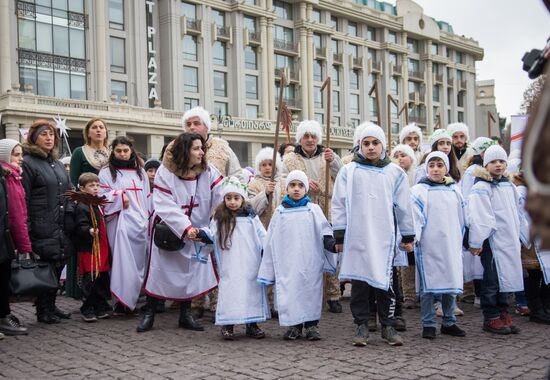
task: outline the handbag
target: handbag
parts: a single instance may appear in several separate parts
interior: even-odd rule
[[[38,296],[48,292],[52,292],[58,290],[58,279],[52,267],[48,262],[36,260],[34,255],[27,255],[24,259],[20,259],[20,255],[16,255],[16,258],[12,260],[11,269],[11,276],[9,286],[11,294],[19,296]]]
[[[184,248],[185,244],[183,240],[178,237],[160,218],[157,218],[156,222],[154,226],[154,242],[157,247],[163,250],[168,251],[178,251]]]

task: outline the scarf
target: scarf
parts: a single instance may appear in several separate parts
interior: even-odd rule
[[[382,159],[376,162],[371,161],[367,159],[359,152],[355,152],[352,161],[364,165],[372,166],[380,168],[382,168],[390,164],[391,160],[387,155]]]
[[[103,147],[97,150],[93,148],[88,145],[82,145],[82,151],[86,159],[90,164],[92,166],[99,171],[108,164],[109,156],[109,152],[107,148]]]
[[[424,177],[418,182],[426,184],[430,186],[448,186],[455,183],[455,180],[451,177],[449,177],[445,176],[442,182],[436,182],[432,181],[429,177]]]
[[[129,160],[120,160],[113,156],[111,160],[111,164],[115,167],[119,169],[135,169],[136,167],[136,157],[133,153],[131,157]]]
[[[307,203],[311,202],[311,199],[307,196],[304,197],[297,201],[292,200],[287,194],[283,199],[282,202],[283,207],[287,208],[291,208],[300,207],[307,205]]]

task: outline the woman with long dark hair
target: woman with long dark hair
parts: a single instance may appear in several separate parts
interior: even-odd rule
[[[199,228],[208,226],[212,211],[221,201],[220,183],[223,178],[215,167],[205,161],[205,140],[197,133],[181,133],[166,149],[162,164],[159,168],[155,177],[153,197],[154,209],[153,219],[154,223],[149,266],[144,288],[147,295],[147,301],[143,318],[137,329],[138,333],[152,329],[157,304],[159,299],[167,299],[181,302],[179,326],[191,330],[202,331],[203,327],[195,320],[191,313],[191,300],[205,294],[217,286],[217,280],[209,250],[198,239]],[[155,235],[161,231],[160,224],[179,242],[177,247],[169,249],[161,244],[157,246]]]
[[[101,187],[100,195],[105,195],[110,202],[105,208],[105,216],[107,233],[112,256],[111,282],[110,286],[111,292],[116,299],[115,314],[127,313],[135,309],[143,283],[147,256],[149,206],[148,196],[150,191],[148,178],[143,166],[143,161],[137,154],[132,141],[124,136],[119,136],[112,142],[108,165],[100,171],[99,176]]]

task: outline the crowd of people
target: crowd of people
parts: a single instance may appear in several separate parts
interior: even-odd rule
[[[469,143],[469,128],[461,122],[434,131],[425,147],[422,130],[414,124],[404,127],[393,150],[381,128],[367,121],[356,128],[350,153],[342,158],[322,143],[322,128],[315,120],[304,120],[297,126],[296,144],[282,144],[277,151],[264,147],[254,159],[254,168],[243,169],[227,142],[210,134],[211,120],[207,111],[197,106],[183,115],[183,132],[163,148],[160,159],[145,160],[128,137],[118,136],[109,143],[107,123],[97,117],[89,121],[83,131],[85,145],[74,150],[71,159],[58,160],[59,132],[47,119],[32,123],[24,143],[9,139],[0,140],[0,160],[3,170],[0,182],[1,241],[0,248],[0,336],[27,334],[28,330],[9,308],[9,282],[13,255],[34,255],[51,266],[69,296],[82,299],[81,316],[88,323],[112,316],[141,312],[137,333],[152,330],[156,314],[165,311],[165,300],[180,308],[178,327],[198,331],[205,330],[200,320],[209,310],[225,341],[235,339],[234,325],[245,324],[245,335],[258,340],[266,336],[260,324],[275,316],[285,329],[284,339],[321,340],[319,324],[324,306],[332,313],[342,313],[341,297],[346,283],[351,283],[350,307],[356,329],[352,341],[355,346],[367,346],[369,333],[381,328],[381,338],[394,347],[404,344],[399,332],[407,329],[403,308],[419,308],[423,339],[436,339],[437,316],[442,317],[440,333],[461,338],[467,335],[456,320],[463,312],[457,305],[457,296],[481,306],[484,331],[496,334],[518,334],[519,328],[513,323],[511,309],[537,323],[550,324],[550,253],[540,250],[529,234],[529,217],[524,208],[527,189],[524,182],[519,157],[510,157],[494,138],[480,137]],[[55,324],[72,316],[56,306],[57,291],[47,291],[35,299],[37,322]],[[91,204],[70,200],[65,193],[72,188],[99,202]]]

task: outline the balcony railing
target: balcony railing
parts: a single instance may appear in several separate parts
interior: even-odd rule
[[[298,51],[297,50],[297,44],[293,42],[288,41],[279,39],[274,39],[274,48],[276,49],[294,52]]]
[[[408,73],[410,78],[422,80],[424,79],[424,72],[415,70],[409,70]]]
[[[299,99],[293,98],[289,98],[283,97],[283,100],[289,108],[299,108]]]
[[[277,79],[280,78],[283,73],[284,73],[287,79],[288,80],[295,81],[299,81],[298,72],[294,67],[286,67],[284,68],[275,68],[274,70],[274,74]]]
[[[434,75],[435,79],[435,82],[439,83],[443,83],[443,74],[436,74]]]
[[[316,51],[316,57],[319,58],[326,58],[327,54],[327,49],[324,47],[316,47],[315,53]]]
[[[229,27],[217,26],[216,28],[218,36],[228,38],[230,38],[230,29]]]
[[[362,57],[354,57],[352,58],[353,66],[355,67],[359,67],[360,69],[363,65],[363,61]]]
[[[418,124],[421,124],[425,125],[426,123],[426,116],[424,115],[409,115],[409,122],[414,122]]]
[[[333,53],[333,62],[336,63],[342,64],[343,62],[343,53]]]
[[[186,21],[186,23],[187,29],[199,32],[201,28],[201,22],[202,21],[191,18],[187,18]]]
[[[261,36],[260,32],[256,31],[257,32],[251,31],[248,32],[249,39],[250,41],[258,43],[261,43]]]
[[[402,73],[402,65],[398,64],[393,64],[393,74],[396,75],[401,75]]]
[[[455,86],[454,85],[454,78],[449,77],[448,79],[447,77],[447,85],[451,87]]]
[[[464,89],[464,91],[467,87],[467,83],[466,80],[461,80],[460,82],[459,80],[460,88],[460,89]]]

